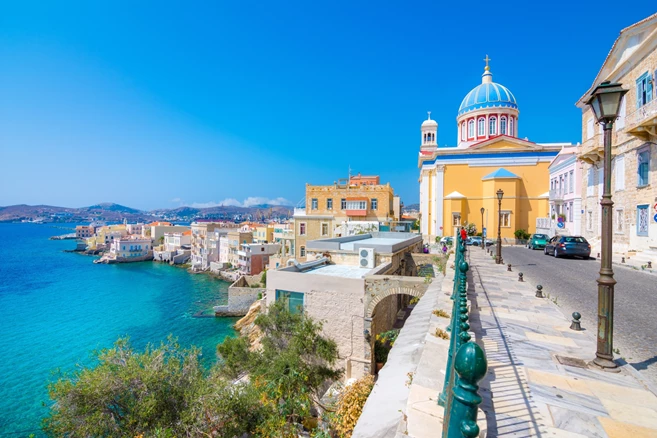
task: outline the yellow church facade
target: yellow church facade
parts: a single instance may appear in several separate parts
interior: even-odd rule
[[[515,230],[522,229],[531,233],[536,231],[536,218],[546,218],[549,213],[549,165],[566,143],[552,144],[539,144],[517,137],[519,112],[515,96],[505,87],[492,81],[492,75],[487,65],[482,78],[482,83],[467,94],[458,110],[457,125],[459,130],[457,147],[437,147],[438,123],[430,119],[423,121],[421,129],[421,145],[418,161],[420,172],[420,230],[425,237],[432,242],[437,236],[453,235],[454,228],[469,223],[475,223],[478,232],[486,228],[488,238],[496,237],[499,223],[502,238],[513,238]],[[497,190],[504,192],[499,208]]]

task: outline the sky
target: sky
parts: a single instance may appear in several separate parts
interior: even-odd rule
[[[493,80],[508,87],[516,96],[520,110],[519,135],[536,142],[581,142],[581,115],[574,103],[587,91],[621,29],[657,12],[655,0],[638,0],[625,7],[610,1],[495,2],[387,1],[170,2],[166,1],[39,2],[23,1],[0,3],[0,205],[39,204],[79,207],[110,201],[145,210],[183,206],[248,205],[264,203],[295,205],[304,198],[306,184],[329,184],[352,173],[379,174],[408,205],[419,201],[417,157],[420,144],[420,125],[429,112],[439,124],[438,143],[442,146],[456,144],[456,114],[462,98],[481,81],[486,54],[490,57]]]

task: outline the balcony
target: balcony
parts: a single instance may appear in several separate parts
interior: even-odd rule
[[[579,156],[578,154],[578,159],[589,164],[594,164],[600,160],[601,160],[604,155],[603,135],[599,133],[596,133],[592,138],[585,140],[581,146]]]
[[[556,190],[554,189],[549,191],[549,200],[552,201],[559,202],[563,201],[564,196],[564,192],[561,190]]]
[[[640,107],[626,117],[626,132],[642,140],[647,141],[651,140],[651,138],[657,138],[657,99],[653,99],[652,101]]]

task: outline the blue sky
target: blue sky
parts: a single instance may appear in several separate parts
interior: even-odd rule
[[[267,200],[295,204],[304,197],[304,183],[327,184],[346,176],[349,168],[364,174],[380,174],[408,204],[418,202],[417,163],[420,125],[429,109],[439,124],[439,144],[456,144],[456,112],[463,97],[481,81],[484,55],[489,54],[494,80],[513,90],[520,108],[520,136],[539,142],[581,142],[581,119],[574,103],[587,90],[621,29],[656,12],[655,2],[643,0],[621,8],[612,1],[524,2],[410,2],[143,2],[4,2],[0,7],[0,204],[46,204],[78,207],[103,202],[115,202],[144,209],[225,203],[247,205]]]

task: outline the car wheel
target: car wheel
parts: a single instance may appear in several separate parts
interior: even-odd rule
[[[553,254],[555,258],[559,258],[560,257],[556,248],[555,247],[554,252]]]
[[[544,248],[544,255],[546,255],[547,257],[548,253],[547,248]]]

